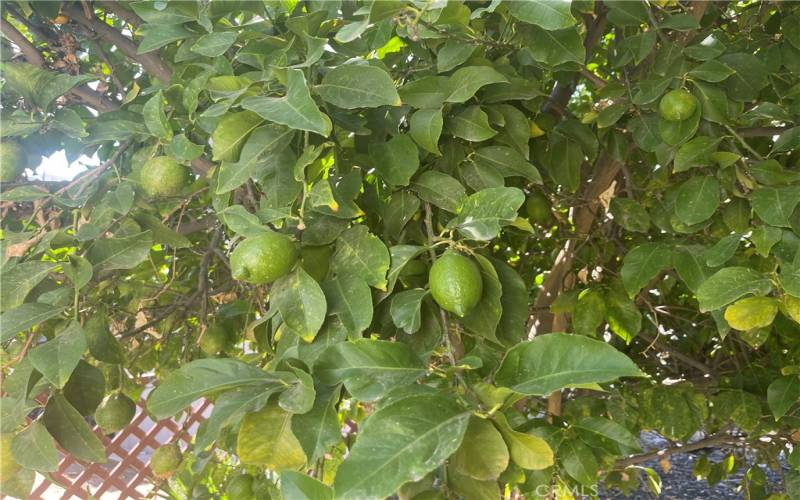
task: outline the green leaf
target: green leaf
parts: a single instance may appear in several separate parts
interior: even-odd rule
[[[710,267],[718,267],[722,265],[732,258],[736,251],[741,240],[741,236],[737,234],[732,234],[721,239],[713,246],[705,250],[702,256],[705,260],[706,265]]]
[[[480,268],[483,285],[480,301],[461,319],[464,326],[468,331],[497,343],[496,331],[502,315],[502,298],[503,291],[495,269],[491,262],[484,256],[477,254],[473,256]]]
[[[11,451],[16,462],[23,467],[29,469],[41,472],[55,472],[58,468],[60,457],[55,445],[55,441],[42,424],[38,422],[32,422],[29,427],[15,436],[11,445]]]
[[[626,356],[607,343],[582,336],[555,333],[535,338],[531,341],[521,342],[508,351],[496,373],[495,378],[496,383],[523,394],[532,395],[547,395],[554,391],[576,384],[599,383],[608,382],[623,377],[638,377],[643,375],[636,365]]]
[[[778,420],[784,416],[788,411],[800,401],[800,381],[796,375],[791,375],[778,378],[772,381],[767,390],[767,399],[769,407],[775,419]]]
[[[572,27],[555,31],[550,31],[534,26],[530,26],[527,35],[528,44],[526,48],[533,59],[548,66],[554,67],[565,63],[572,62],[582,65],[586,57],[584,45],[580,35],[576,28]],[[520,4],[526,2],[512,2],[508,5]]]
[[[780,187],[758,187],[751,195],[751,203],[755,212],[761,220],[770,225],[784,227],[790,227],[790,218],[795,209],[800,202],[800,186],[782,186]]]
[[[238,435],[236,453],[243,464],[264,466],[272,470],[295,469],[303,466],[306,462],[306,457],[301,446],[291,428],[292,414],[272,405],[268,405],[259,411],[246,414],[242,421]]]
[[[0,317],[0,342],[5,342],[13,337],[17,334],[51,318],[58,316],[65,308],[37,302],[23,304],[5,311]]]
[[[557,452],[559,457],[566,472],[574,479],[583,485],[590,486],[597,484],[597,472],[600,467],[591,449],[581,441],[576,439],[565,439],[559,447]]]
[[[595,447],[609,447],[616,454],[626,454],[641,451],[639,439],[625,427],[615,421],[602,417],[583,417],[576,422],[573,427],[578,433],[581,438],[588,444]]]
[[[28,353],[28,357],[35,368],[51,383],[57,388],[63,388],[82,356],[87,347],[86,337],[82,328],[79,323],[73,322],[64,330],[59,333],[52,339],[34,348]]]
[[[463,236],[470,239],[481,241],[487,241],[493,239],[499,234],[502,227],[509,224],[515,220],[519,209],[525,201],[525,195],[520,189],[511,187],[485,189],[473,194],[464,200],[459,211],[459,215],[449,224],[458,229]]]
[[[418,198],[408,190],[402,190],[393,193],[389,202],[384,208],[383,215],[385,234],[395,237],[401,233],[403,229],[417,213],[420,207],[420,202]]]
[[[625,229],[629,231],[640,232],[648,232],[651,223],[650,218],[648,213],[641,204],[630,198],[622,198],[614,197],[610,203],[610,211],[616,222]]]
[[[772,147],[772,154],[781,153],[788,151],[792,151],[800,147],[800,127],[794,127],[787,130],[780,135]]]
[[[152,96],[145,104],[142,111],[145,125],[152,135],[166,142],[170,142],[173,136],[173,132],[165,112],[163,91],[159,91]]]
[[[490,421],[474,416],[470,418],[462,444],[450,460],[450,465],[463,474],[481,481],[496,480],[508,466],[510,456],[508,448],[501,434]]]
[[[438,143],[443,127],[442,109],[422,109],[415,112],[411,117],[409,121],[410,130],[409,134],[419,146],[428,151],[437,155],[442,155],[438,147]]]
[[[391,292],[394,288],[400,273],[411,260],[415,258],[426,250],[424,246],[410,245],[395,245],[390,248],[391,266],[387,275],[388,286],[387,291]]]
[[[399,92],[403,103],[416,108],[426,109],[424,108],[440,109],[445,100],[448,82],[448,78],[441,76],[428,76],[410,82],[400,87]]]
[[[326,454],[329,449],[341,440],[340,425],[337,417],[338,413],[336,406],[339,400],[340,386],[327,390],[321,387],[317,389],[317,395],[312,408],[308,413],[294,415],[292,419],[292,428],[303,448],[310,464]]]
[[[573,26],[577,23],[570,13],[570,1],[556,0],[524,0],[504,3],[512,16],[523,22],[538,26],[546,30],[558,30]]]
[[[291,371],[296,375],[296,379],[281,393],[278,399],[278,405],[284,410],[294,414],[301,414],[309,412],[312,408],[316,397],[316,392],[314,386],[314,382],[310,374],[303,369],[294,366],[290,366]]]
[[[94,267],[95,274],[113,270],[133,268],[148,258],[152,244],[152,234],[149,230],[144,232],[125,237],[116,237],[99,239],[89,251],[87,257]]]
[[[281,278],[273,284],[270,294],[270,300],[272,305],[277,308],[285,325],[294,333],[307,341],[312,341],[323,324],[328,306],[324,293],[317,282],[302,269],[299,265],[293,272]]]
[[[371,108],[382,106],[399,106],[401,101],[394,84],[389,74],[378,66],[349,64],[336,67],[325,75],[320,85],[315,87],[315,91],[327,102],[344,109]]]
[[[729,97],[734,100],[739,101],[751,101],[757,99],[761,90],[769,84],[769,77],[770,72],[760,58],[750,53],[733,53],[731,54],[725,54],[719,57],[718,61],[723,64],[731,68],[733,72],[725,82]]]
[[[701,311],[705,312],[719,309],[748,294],[755,294],[764,295],[770,292],[772,288],[771,281],[764,275],[750,268],[738,267],[728,267],[720,270],[704,281],[697,291],[697,297]]]
[[[180,162],[187,163],[200,157],[204,151],[204,146],[196,144],[191,141],[184,134],[180,134],[175,136],[171,143],[169,145],[169,153],[173,156]]]
[[[529,315],[528,310],[529,296],[527,286],[518,272],[500,259],[489,259],[495,270],[501,286],[502,294],[500,298],[502,314],[496,332],[496,337],[508,345],[514,345],[527,334],[526,325]]]
[[[360,337],[361,333],[371,325],[373,314],[373,306],[371,292],[368,286],[360,276],[353,274],[343,274],[322,284],[328,304],[328,313],[337,315],[353,337]]]
[[[16,264],[15,266],[4,265],[0,274],[0,287],[4,291],[0,296],[0,311],[5,311],[21,305],[29,293],[56,268],[56,264],[51,262],[35,261],[29,261]]]
[[[188,248],[192,246],[190,240],[181,234],[165,225],[156,217],[146,213],[138,213],[133,216],[138,224],[152,233],[153,238],[156,243],[170,246],[174,248]],[[78,262],[77,268],[86,265],[87,271],[76,285],[80,288],[88,282],[92,275],[90,264],[84,259],[79,257],[75,262]]]
[[[539,171],[518,152],[514,149],[504,146],[487,146],[474,151],[473,160],[476,164],[490,166],[494,168],[505,177],[522,177],[536,184],[541,184],[542,180]]]
[[[489,139],[497,135],[497,131],[490,126],[488,119],[488,115],[482,110],[480,106],[474,105],[466,108],[457,114],[449,117],[446,123],[448,132],[454,136],[472,142],[481,142]]]
[[[713,417],[719,421],[726,423],[733,422],[738,427],[746,432],[752,432],[758,425],[761,418],[761,401],[759,397],[753,394],[740,390],[729,390],[721,391],[711,398],[714,410]]]
[[[477,47],[471,44],[467,44],[457,40],[447,40],[438,51],[436,59],[437,71],[441,73],[449,71],[455,68],[468,60]]]
[[[643,80],[639,83],[638,90],[632,99],[633,104],[640,106],[648,104],[655,101],[661,97],[669,86],[672,81],[672,78],[659,78],[661,79],[647,80]]]
[[[459,448],[467,427],[470,414],[453,401],[440,395],[424,394],[400,399],[381,408],[367,418],[349,455],[338,468],[334,483],[335,497],[341,499],[358,498],[382,498],[392,495],[406,482],[419,480],[440,465]]]
[[[576,334],[596,337],[596,329],[605,321],[606,313],[605,300],[603,294],[598,290],[594,290],[590,289],[580,294],[579,298],[572,315],[572,320],[573,328]]]
[[[187,38],[194,34],[179,24],[171,24],[159,25],[145,24],[142,28],[144,38],[138,46],[137,54],[141,55],[158,49],[173,42]]]
[[[720,184],[715,177],[708,175],[700,175],[691,178],[682,184],[678,190],[675,205],[675,214],[680,221],[687,225],[693,225],[706,221],[715,213],[720,203]]]
[[[370,155],[376,169],[381,176],[387,183],[397,186],[405,186],[409,184],[411,178],[419,168],[419,154],[418,149],[411,136],[406,134],[400,134],[385,142],[370,145]]]
[[[662,271],[672,266],[672,250],[669,245],[662,243],[645,243],[630,250],[624,258],[622,268],[620,272],[623,284],[629,296],[634,297],[645,286]]]
[[[89,75],[81,75],[75,76],[64,73],[58,73],[46,70],[27,63],[17,62],[2,64],[3,76],[8,87],[21,95],[27,101],[43,109],[47,110],[55,99],[65,94],[78,85],[98,79],[97,77]]]
[[[281,473],[280,477],[281,493],[285,499],[303,499],[326,500],[333,500],[333,492],[331,488],[318,480],[302,473],[290,470],[286,470]]]
[[[757,253],[763,257],[768,257],[772,248],[779,242],[780,242],[783,236],[783,231],[778,228],[770,226],[760,226],[753,230],[751,237],[751,241],[754,243]]]
[[[393,295],[390,309],[390,313],[394,324],[399,328],[403,329],[406,333],[411,334],[415,333],[421,326],[421,311],[422,301],[428,294],[428,290],[420,289],[411,289]]]
[[[612,287],[606,291],[605,298],[605,303],[608,325],[612,332],[629,344],[641,329],[642,320],[642,316],[636,305],[626,293],[616,287]]]
[[[204,450],[216,440],[223,429],[238,424],[246,413],[263,406],[274,392],[278,390],[278,386],[266,387],[257,385],[242,387],[227,391],[219,395],[214,402],[214,408],[211,415],[198,430],[195,446],[199,450]]]
[[[333,268],[337,274],[345,275],[349,274],[360,277],[371,286],[382,290],[386,289],[386,275],[390,265],[389,251],[381,240],[376,236],[370,233],[367,227],[363,225],[356,225],[343,232],[337,240],[336,249],[333,259]]]
[[[499,412],[494,415],[495,422],[507,445],[512,461],[518,466],[523,469],[530,470],[542,470],[554,465],[554,460],[553,451],[544,439],[535,435],[516,431],[511,428],[503,414]]]
[[[285,387],[288,381],[294,378],[293,375],[283,372],[267,372],[259,368],[234,359],[215,358],[195,360],[170,373],[150,395],[147,404],[148,411],[159,420],[174,415],[204,395],[219,391],[223,391],[245,386],[261,386],[266,390],[272,387]]]
[[[730,121],[729,110],[729,102],[725,93],[720,87],[706,83],[695,81],[693,88],[693,93],[700,103],[702,116],[704,119],[721,124],[726,124]]]
[[[332,345],[327,348],[314,365],[314,374],[324,383],[330,385],[343,383],[352,396],[363,401],[371,401],[381,398],[394,388],[411,384],[425,373],[425,367],[417,360],[409,347],[403,343],[366,339],[356,340]]]
[[[237,38],[237,32],[217,32],[209,33],[200,37],[191,47],[191,51],[206,57],[218,57],[223,55],[233,44]]]
[[[411,186],[421,199],[437,207],[452,213],[456,213],[466,197],[466,191],[463,185],[450,175],[434,170],[430,170],[421,174]]]
[[[97,463],[106,463],[107,459],[103,445],[99,438],[94,434],[80,413],[70,405],[63,395],[56,393],[51,396],[45,408],[42,420],[47,430],[64,450],[79,460]]]
[[[736,72],[733,69],[727,65],[717,60],[709,60],[692,69],[688,74],[690,76],[702,80],[714,83],[723,81]]]
[[[255,112],[264,119],[296,129],[314,132],[324,137],[328,137],[332,129],[332,124],[329,118],[321,112],[311,97],[303,72],[299,69],[289,69],[287,73],[287,95],[281,98],[257,96],[246,97],[242,102],[242,108]]]
[[[445,102],[458,103],[463,103],[472,98],[479,89],[484,86],[495,83],[509,83],[506,77],[489,66],[468,66],[456,70],[447,80],[445,92]]]
[[[694,167],[709,166],[712,160],[711,156],[716,150],[717,146],[722,139],[703,136],[698,136],[684,144],[677,151],[674,161],[673,170],[675,173],[682,172]]]

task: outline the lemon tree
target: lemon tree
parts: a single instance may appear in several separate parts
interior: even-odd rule
[[[792,2],[469,0],[186,1],[3,2],[0,56],[0,230],[1,494],[27,498],[37,475],[57,470],[59,450],[87,463],[109,460],[90,423],[109,433],[123,431],[141,406],[151,419],[180,418],[197,399],[209,398],[214,408],[183,451],[171,443],[155,451],[150,466],[159,495],[177,498],[567,498],[604,492],[659,491],[672,455],[703,449],[693,469],[699,481],[734,483],[747,498],[797,498],[800,485],[800,4]],[[639,435],[646,430],[671,440],[657,470]],[[59,159],[85,164],[66,179],[49,169]],[[779,481],[768,482],[763,469],[785,463]]]

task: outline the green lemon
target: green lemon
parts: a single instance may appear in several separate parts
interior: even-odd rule
[[[120,393],[116,393],[105,398],[95,412],[95,420],[105,435],[117,432],[125,428],[132,420],[135,415],[136,410],[136,406],[135,402],[125,395]]]
[[[301,261],[302,268],[313,278],[319,282],[324,280],[328,273],[330,265],[330,258],[332,254],[332,247],[328,245],[324,246],[310,246],[302,247],[300,251]]]
[[[253,486],[254,478],[248,474],[241,474],[232,478],[229,482],[226,488],[226,493],[229,500],[249,500],[254,498]]]
[[[779,309],[779,303],[776,299],[769,297],[750,297],[741,299],[727,308],[724,313],[724,317],[731,327],[737,330],[744,331],[767,327],[771,325]]]
[[[260,235],[248,238],[238,245],[231,255],[230,261],[233,277],[238,280],[246,281],[255,284],[262,284],[269,283],[290,272],[298,258],[298,252],[295,244],[290,237],[276,232],[268,232]]]
[[[212,135],[212,152],[214,161],[227,161],[234,162],[239,159],[239,155],[244,144],[252,131],[260,125],[264,120],[258,115],[251,111],[244,111],[236,113],[227,114],[220,120]]]
[[[140,182],[145,192],[151,197],[170,196],[174,196],[180,193],[189,183],[189,175],[188,170],[174,159],[167,156],[155,157],[147,161],[142,168],[140,175]]]
[[[228,348],[230,337],[227,331],[221,326],[215,324],[210,326],[201,337],[199,344],[201,351],[208,355],[212,356],[224,351]]]
[[[21,467],[14,458],[11,450],[11,446],[14,435],[13,433],[0,434],[0,479],[6,480],[18,472]]]
[[[432,297],[441,308],[462,317],[467,314],[481,299],[483,287],[480,269],[470,258],[453,252],[447,252],[435,261],[430,270],[429,277],[429,283]]]
[[[527,198],[525,204],[525,208],[530,224],[536,224],[545,225],[551,220],[551,204],[549,198],[539,191],[533,191]]]
[[[687,119],[692,116],[696,109],[698,104],[696,99],[690,92],[683,90],[672,90],[663,96],[660,102],[659,107],[660,116],[664,119],[670,121],[682,121]]]
[[[156,449],[153,454],[150,461],[150,468],[155,475],[160,478],[165,478],[171,476],[178,468],[182,460],[182,455],[179,446],[174,443],[163,445]]]
[[[0,182],[4,183],[13,181],[21,174],[25,167],[27,162],[27,157],[23,148],[14,139],[2,139],[0,142]]]

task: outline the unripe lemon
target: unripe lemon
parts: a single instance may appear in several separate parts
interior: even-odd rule
[[[228,114],[221,119],[212,134],[212,149],[214,161],[229,161],[233,162],[238,161],[242,147],[252,131],[260,125],[264,120],[258,115],[251,111],[243,111],[236,113]]]
[[[471,258],[452,252],[447,252],[436,260],[431,267],[429,274],[429,284],[432,297],[441,308],[463,318],[481,299],[483,287],[480,269]]]
[[[539,191],[534,191],[526,198],[525,209],[528,217],[531,224],[537,224],[544,225],[551,220],[551,204],[549,198]]]
[[[226,350],[228,346],[230,338],[227,331],[222,327],[216,324],[210,326],[201,337],[199,345],[202,352],[210,356],[215,355]]]
[[[100,427],[104,434],[108,434],[117,432],[125,428],[132,420],[135,415],[136,410],[136,406],[135,402],[125,395],[120,393],[116,393],[105,398],[95,411],[95,420]]]
[[[693,115],[697,107],[697,100],[692,94],[684,90],[672,90],[663,96],[659,104],[659,111],[662,118],[669,121],[682,121],[687,119]]]
[[[140,182],[145,192],[151,197],[170,196],[174,196],[180,193],[189,183],[189,177],[188,170],[174,159],[167,156],[155,157],[147,161],[142,168],[140,176]]]
[[[182,460],[182,455],[179,446],[174,443],[161,446],[154,451],[150,461],[150,468],[155,475],[160,478],[165,478],[171,476],[178,468]]]
[[[226,488],[226,493],[229,500],[250,500],[254,498],[253,484],[254,480],[253,476],[246,474],[241,474],[232,478],[229,482]]]
[[[262,284],[269,283],[289,273],[297,262],[298,254],[296,245],[288,236],[274,232],[267,232],[260,235],[248,238],[238,245],[231,255],[230,261],[232,274],[235,279],[249,282],[255,284]]]
[[[27,157],[23,148],[14,139],[2,139],[0,142],[0,182],[4,183],[13,181],[21,174],[25,167],[27,162]]]

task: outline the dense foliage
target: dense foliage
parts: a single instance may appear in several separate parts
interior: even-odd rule
[[[0,338],[3,346],[2,449],[3,492],[24,498],[36,472],[55,471],[58,446],[84,461],[105,461],[104,450],[87,423],[93,418],[109,433],[124,428],[142,396],[153,418],[174,417],[202,396],[215,404],[190,449],[161,448],[151,463],[160,487],[177,498],[383,498],[396,493],[403,499],[594,496],[599,489],[658,489],[671,454],[721,448],[723,461],[701,454],[693,473],[713,484],[737,472],[746,498],[800,498],[800,125],[800,4],[789,2],[588,1],[294,0],[239,1],[2,2],[2,252]],[[21,170],[62,149],[70,161],[95,155],[100,162],[68,183],[36,180]],[[673,443],[659,455],[640,447],[639,433],[653,431]],[[660,459],[661,472],[642,465]]]

